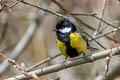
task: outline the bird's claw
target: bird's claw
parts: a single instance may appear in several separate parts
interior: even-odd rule
[[[89,56],[85,54],[83,54],[83,59],[86,61],[91,60]]]
[[[65,65],[66,63],[67,65],[66,60],[65,58],[64,61],[59,64],[66,66]]]

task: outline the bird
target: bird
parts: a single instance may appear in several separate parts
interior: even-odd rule
[[[71,58],[77,57],[82,54],[85,55],[85,54],[87,50],[90,46],[89,47],[88,39],[86,35],[87,34],[81,33],[83,32],[78,32],[76,27],[70,20],[63,18],[62,18],[59,20],[58,21],[56,25],[56,28],[52,30],[56,32],[57,37],[56,42],[58,47],[61,52],[65,57],[66,60],[68,57]]]

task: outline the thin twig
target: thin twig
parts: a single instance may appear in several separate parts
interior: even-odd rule
[[[93,16],[98,14],[95,13],[74,13],[68,12],[64,13],[62,12],[58,12],[58,13],[67,15],[80,16]]]
[[[13,67],[19,70],[24,74],[29,77],[32,77],[30,78],[37,80],[41,80],[37,77],[32,75],[33,74],[28,74],[27,70],[26,72],[25,70],[26,69],[24,69],[20,66],[17,64],[16,64],[15,60],[9,59],[8,58],[8,62],[13,65]]]
[[[29,74],[34,73],[38,76],[41,76],[56,72],[60,71],[61,70],[75,66],[82,64],[89,63],[92,61],[92,62],[106,57],[106,56],[110,55],[111,49],[107,49],[109,50],[100,51],[102,52],[95,53],[90,56],[88,60],[80,59],[75,60],[71,61],[67,61],[66,64],[62,65],[63,64],[57,64],[50,66],[40,69],[30,72]],[[116,55],[120,54],[120,45],[119,47],[113,48],[112,49],[112,54],[113,56]],[[29,79],[31,78],[26,76],[22,74],[20,75],[18,75],[15,77],[21,80],[24,80]],[[15,80],[15,79],[13,76],[12,78],[4,79],[7,80]]]
[[[111,24],[108,22],[102,19],[95,15],[93,15],[93,17],[103,22],[109,26],[113,27],[118,29],[118,27],[112,24]]]
[[[100,17],[102,19],[103,19],[106,6],[107,6],[107,0],[103,0],[104,2],[103,6],[102,13]],[[99,24],[96,30],[93,35],[94,38],[99,32],[101,25],[102,21],[100,19]]]
[[[12,11],[10,10],[20,2],[22,1],[18,0],[16,2],[11,5],[5,4],[4,3],[0,10],[1,11],[6,7],[8,7],[9,11]]]
[[[20,0],[17,1],[10,6],[9,8],[12,8],[20,2]]]
[[[91,16],[101,21],[109,26],[113,27],[118,29],[118,27],[112,24],[111,24],[108,22],[98,17],[96,13],[63,13],[59,12],[59,13],[64,14],[76,16]]]
[[[45,59],[34,65],[26,69],[26,71],[30,71],[43,64],[52,60],[57,57],[61,55],[62,54],[57,54],[57,55],[49,57]]]
[[[16,61],[12,59],[8,58],[8,56],[4,55],[6,54],[0,53],[0,57],[1,56],[5,59],[11,64],[12,64],[12,66],[18,70],[19,70],[27,76],[28,76],[36,80],[41,80],[37,78],[39,77],[35,77],[34,75],[30,74],[29,75],[27,71],[24,71],[26,70],[17,64],[16,65]],[[14,77],[16,78],[15,75]]]
[[[68,19],[69,18],[56,12],[55,11],[43,8],[38,5],[28,2],[27,2],[23,0],[21,0],[21,3],[31,6],[35,7],[44,11],[55,15],[60,17]]]
[[[106,57],[106,61],[105,70],[103,78],[103,80],[106,80],[106,76],[109,70],[109,67],[110,61],[112,57],[112,48],[110,54]]]
[[[105,71],[103,79],[106,80],[106,77],[109,70],[109,67],[110,61],[112,57],[112,49],[114,45],[114,41],[112,41],[110,45],[111,53],[110,52],[109,56],[106,57],[106,62]],[[115,40],[116,34],[116,32],[113,32],[112,34],[113,40]]]
[[[97,39],[104,36],[113,32],[119,31],[120,29],[120,28],[119,26],[117,30],[116,28],[110,31],[97,35],[94,39]],[[94,40],[92,39],[88,40],[90,41]]]

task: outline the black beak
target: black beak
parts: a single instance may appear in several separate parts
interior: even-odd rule
[[[59,31],[57,29],[53,29],[54,33],[55,32]]]

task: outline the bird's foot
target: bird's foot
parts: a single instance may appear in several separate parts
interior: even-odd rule
[[[66,63],[67,65],[66,61],[67,61],[65,57],[64,62],[63,60],[60,64],[65,66]]]
[[[83,54],[83,59],[86,61],[91,60],[89,56],[85,54]]]

